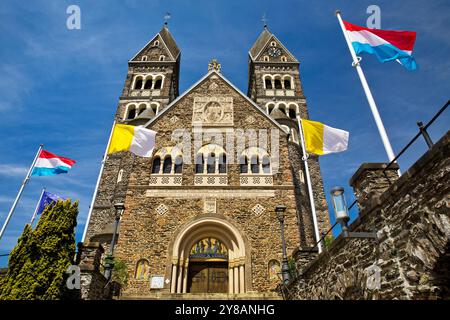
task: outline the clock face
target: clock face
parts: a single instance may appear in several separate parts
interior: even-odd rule
[[[269,47],[268,54],[272,57],[277,57],[281,55],[281,51],[280,49],[275,47],[271,47],[270,49]]]

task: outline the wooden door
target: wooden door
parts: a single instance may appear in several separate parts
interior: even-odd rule
[[[188,293],[228,293],[228,263],[201,263],[191,262],[189,266],[188,285]]]

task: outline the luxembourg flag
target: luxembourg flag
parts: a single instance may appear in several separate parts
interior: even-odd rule
[[[50,176],[68,172],[72,165],[76,163],[74,160],[56,155],[47,151],[42,150],[39,155],[38,159],[37,159],[32,172],[31,176]]]
[[[356,54],[363,53],[375,54],[379,61],[384,62],[395,60],[409,70],[417,70],[417,65],[415,60],[412,56],[412,53],[416,37],[416,32],[410,31],[383,30],[377,29],[371,29],[355,25],[345,21],[343,21],[348,36],[356,53]]]

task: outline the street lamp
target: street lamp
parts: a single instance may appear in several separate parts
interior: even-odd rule
[[[282,244],[283,256],[281,272],[282,272],[282,276],[284,284],[290,283],[290,279],[289,266],[286,251],[286,246],[284,232],[284,217],[287,207],[283,205],[277,205],[275,209],[276,214],[281,226],[281,234]]]
[[[115,205],[114,203],[115,213],[115,221],[114,230],[110,246],[110,250],[109,254],[106,258],[105,269],[105,277],[109,280],[111,277],[111,273],[114,266],[114,257],[113,257],[116,238],[119,223],[122,215],[125,209],[124,203],[116,203]]]
[[[340,186],[335,187],[330,190],[334,211],[336,221],[341,224],[342,234],[344,238],[370,238],[377,239],[377,232],[350,232],[348,229],[348,222],[350,219],[347,206],[346,200],[344,194],[344,188]]]

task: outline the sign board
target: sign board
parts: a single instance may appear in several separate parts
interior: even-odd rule
[[[164,276],[152,276],[151,279],[151,289],[160,289],[164,288]]]

